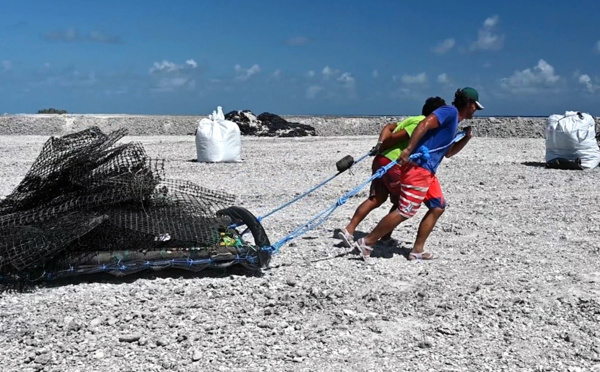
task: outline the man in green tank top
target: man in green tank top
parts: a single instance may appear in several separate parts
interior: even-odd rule
[[[381,143],[380,150],[380,154],[393,161],[398,159],[402,150],[408,146],[410,137],[416,126],[427,116],[421,115],[417,116],[409,117],[402,121],[396,124],[388,124],[384,129],[380,135],[380,139],[378,143]],[[392,130],[391,135],[386,136],[382,141],[382,136],[385,136],[385,132],[388,132]],[[403,129],[407,135],[406,139],[400,139],[406,137],[401,132]],[[392,136],[393,134],[398,134],[394,139]]]
[[[408,146],[413,131],[422,120],[438,108],[447,104],[441,97],[429,97],[422,108],[422,115],[409,117],[401,122],[387,124],[381,131],[377,145],[371,151],[372,155],[376,155],[373,161],[372,170],[373,174],[382,167],[398,159],[403,149]],[[348,248],[354,247],[354,234],[357,226],[371,211],[379,207],[389,198],[393,205],[391,210],[398,209],[398,196],[389,193],[389,185],[386,185],[386,176],[372,180],[369,196],[356,210],[349,224],[337,234]],[[429,235],[438,219],[444,211],[445,204],[432,204],[420,224],[415,245],[424,245],[425,241]],[[396,244],[395,240],[391,238],[391,232],[380,240],[386,244]],[[394,165],[388,172],[399,172],[400,166]]]

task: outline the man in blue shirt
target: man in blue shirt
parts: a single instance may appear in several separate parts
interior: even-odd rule
[[[399,207],[383,218],[371,233],[355,242],[362,258],[367,261],[375,243],[383,236],[394,230],[398,224],[415,215],[426,196],[444,200],[435,172],[444,157],[450,157],[458,153],[467,144],[471,137],[471,129],[467,128],[465,137],[450,146],[456,134],[460,120],[472,118],[476,110],[480,110],[484,108],[479,102],[478,92],[474,88],[467,87],[456,91],[452,106],[443,106],[439,108],[420,122],[413,132],[408,145],[401,153],[398,162],[402,168],[402,172],[398,172],[389,182],[391,188],[390,193],[399,195]],[[424,240],[419,244],[415,244],[409,255],[409,259],[433,259],[433,253],[424,251]],[[430,153],[429,159],[419,158],[412,163],[408,158],[422,146],[430,150],[441,149]]]

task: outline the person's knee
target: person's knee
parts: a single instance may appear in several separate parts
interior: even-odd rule
[[[382,203],[382,202],[379,201],[377,197],[373,196],[371,196],[360,206],[363,208],[369,209],[368,210],[369,212],[380,207]]]
[[[370,202],[377,208],[381,206],[385,201],[387,198],[387,196],[376,194],[369,196],[369,198]]]
[[[440,207],[430,208],[430,212],[438,218],[445,212],[445,208]]]

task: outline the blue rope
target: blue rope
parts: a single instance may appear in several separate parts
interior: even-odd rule
[[[306,223],[293,231],[277,242],[268,247],[260,248],[273,254],[277,253],[283,245],[290,241],[319,226],[324,223],[331,214],[340,206],[346,203],[349,199],[357,194],[367,185],[375,179],[383,177],[388,170],[398,163],[396,159],[377,170],[373,175],[353,189],[341,197],[333,204],[324,210],[318,213],[314,216]],[[439,151],[450,146],[464,137],[467,133],[463,131],[458,133],[455,137],[449,144],[430,150],[426,146],[421,146],[418,150],[408,158],[412,161],[422,158],[429,160],[430,153]]]
[[[124,272],[132,270],[137,270],[141,268],[151,268],[156,267],[160,268],[173,267],[180,267],[185,266],[189,267],[200,266],[206,266],[210,267],[216,263],[212,258],[202,259],[180,258],[182,259],[176,259],[149,261],[141,262],[105,264],[95,266],[79,267],[71,267],[68,269],[50,273],[46,273],[46,279],[50,279],[55,278],[65,273],[72,273],[76,272],[80,274],[111,271],[119,271]],[[258,262],[258,258],[251,256],[244,256],[236,255],[236,258],[226,262],[231,262],[236,264],[243,263],[248,263],[254,265]],[[0,277],[0,281],[4,278]]]
[[[343,171],[337,173],[315,186],[306,192],[298,196],[286,203],[276,208],[264,215],[256,218],[260,222],[267,217],[288,206],[294,203],[323,186],[341,174]],[[352,166],[362,161],[369,156],[370,152],[368,152],[353,163]]]

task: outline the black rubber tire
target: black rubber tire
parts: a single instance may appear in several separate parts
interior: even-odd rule
[[[253,214],[245,208],[236,206],[232,206],[218,211],[216,216],[227,216],[231,218],[232,222],[239,226],[246,225],[252,234],[257,247],[262,248],[271,246],[270,240],[261,224]],[[271,253],[263,250],[259,250],[258,253],[259,262],[262,267],[267,266],[271,257]]]

